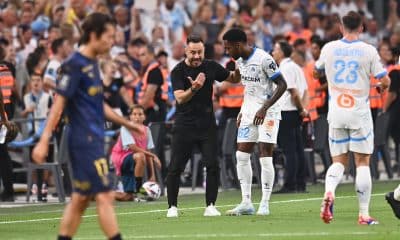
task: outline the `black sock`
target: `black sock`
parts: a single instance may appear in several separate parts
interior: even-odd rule
[[[61,240],[72,240],[72,237],[58,235],[58,238],[56,239]]]
[[[122,240],[122,237],[120,233],[119,233],[114,236],[115,237],[110,238],[110,240]]]
[[[135,178],[136,184],[136,192],[139,192],[142,185],[142,177],[137,177]]]

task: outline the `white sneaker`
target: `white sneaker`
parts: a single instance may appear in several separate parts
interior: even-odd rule
[[[204,216],[211,216],[209,217],[217,216],[221,216],[221,214],[216,208],[213,204],[211,204],[205,208]]]
[[[242,202],[233,209],[227,211],[226,214],[232,216],[248,215],[252,215],[256,212],[255,211],[253,204],[251,202],[247,203],[244,203]]]
[[[267,201],[261,201],[259,205],[259,206],[258,210],[256,214],[259,215],[265,216],[270,214],[269,207],[269,202]]]
[[[178,217],[178,211],[177,207],[173,206],[171,206],[168,210],[167,214],[167,218]]]

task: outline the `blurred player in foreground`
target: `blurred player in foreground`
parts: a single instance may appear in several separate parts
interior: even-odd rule
[[[115,29],[114,23],[109,16],[97,12],[87,17],[82,25],[83,32],[80,49],[62,64],[60,78],[56,89],[57,95],[44,131],[39,142],[34,149],[32,155],[35,162],[43,163],[48,151],[48,146],[53,130],[59,119],[64,107],[69,120],[68,143],[74,179],[73,183],[74,191],[71,197],[71,201],[66,207],[61,221],[58,239],[63,240],[71,239],[77,230],[84,212],[93,197],[95,198],[98,218],[101,228],[109,240],[121,240],[113,205],[114,194],[111,190],[111,181],[104,149],[104,126],[105,118],[133,130],[140,131],[137,125],[115,114],[110,107],[103,102],[102,82],[100,78],[99,67],[95,57],[108,52],[113,44]]]

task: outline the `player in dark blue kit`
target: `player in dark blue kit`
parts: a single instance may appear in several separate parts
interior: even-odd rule
[[[47,124],[39,142],[33,150],[32,156],[36,163],[43,163],[48,151],[48,144],[54,127],[57,123],[64,108],[68,117],[70,129],[68,133],[69,149],[74,178],[73,183],[74,191],[71,197],[71,202],[67,206],[61,221],[58,239],[71,239],[77,230],[84,212],[93,196],[95,197],[97,210],[100,226],[108,239],[116,240],[121,239],[113,206],[113,194],[110,181],[107,162],[104,155],[104,126],[105,118],[133,130],[139,131],[137,125],[115,114],[109,106],[103,102],[102,82],[100,78],[99,67],[96,59],[96,55],[107,53],[110,49],[114,41],[115,27],[113,22],[109,16],[95,12],[87,17],[82,26],[83,32],[80,49],[62,64],[60,77],[56,90],[58,94],[53,105]]]

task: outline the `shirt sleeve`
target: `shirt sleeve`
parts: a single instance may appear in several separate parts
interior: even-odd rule
[[[135,144],[135,141],[131,134],[125,127],[121,127],[121,134],[120,132],[121,138],[121,142],[124,149],[125,149],[130,145]]]
[[[216,69],[215,70],[215,80],[221,82],[225,80],[229,77],[230,73],[230,72],[218,63],[214,61],[212,61],[212,68]]]
[[[374,77],[378,79],[382,78],[387,75],[387,72],[383,66],[382,62],[377,50],[375,48],[371,47],[372,51],[372,57],[371,72]]]
[[[81,73],[79,67],[77,70],[77,66],[73,66],[69,64],[66,64],[61,66],[60,79],[57,84],[56,91],[59,94],[69,99],[73,97],[78,89],[81,77]]]
[[[171,75],[171,80],[173,91],[180,90],[185,90],[183,80],[183,76],[182,69],[180,66],[180,64],[179,64],[172,70]]]
[[[153,84],[159,86],[161,86],[163,83],[163,77],[160,69],[158,68],[154,68],[156,69],[151,70],[148,75],[148,84]]]
[[[50,62],[45,71],[44,78],[48,78],[55,82],[56,81],[57,71],[57,70],[54,64],[52,63],[54,62]]]
[[[391,80],[390,89],[389,87],[389,92],[394,92],[398,93],[400,90],[400,70],[394,70],[389,73],[389,76]]]
[[[150,128],[147,128],[147,134],[148,138],[147,145],[147,149],[151,149],[155,148],[151,132]]]
[[[285,80],[287,84],[287,89],[292,89],[297,88],[296,81],[296,72],[291,69],[290,64],[291,63],[285,63],[290,65],[280,67],[281,68],[281,74],[283,75]]]
[[[262,59],[262,65],[261,63],[262,69],[266,74],[269,78],[269,79],[273,80],[280,75],[281,75],[280,71],[276,63],[272,57],[266,57]]]
[[[315,63],[315,68],[320,71],[320,70],[324,70],[325,68],[326,59],[327,51],[327,46],[325,45],[322,49],[319,58]]]

